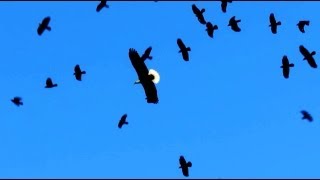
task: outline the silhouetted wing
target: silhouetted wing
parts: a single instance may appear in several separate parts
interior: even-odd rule
[[[180,156],[179,160],[180,166],[187,166],[187,163],[184,157],[185,156]]]
[[[303,45],[300,45],[299,48],[300,51],[303,56],[305,57],[311,54],[310,53]]]
[[[283,56],[282,60],[283,74],[284,77],[287,78],[289,77],[290,68],[289,65],[289,61],[287,57],[288,56]]]
[[[45,28],[40,24],[37,29],[37,31],[38,35],[42,35],[43,31],[44,33]]]
[[[275,34],[277,33],[277,25],[272,25],[271,28],[272,33]]]
[[[311,56],[306,59],[311,67],[316,68],[317,68],[317,65],[314,58]]]
[[[199,15],[201,14],[201,11],[197,8],[195,4],[193,4],[192,7],[193,13],[198,16]]]
[[[49,16],[47,17],[45,17],[42,22],[43,26],[47,27],[51,19]]]
[[[180,50],[186,49],[186,46],[185,45],[179,37],[177,40],[178,47],[179,45]]]
[[[287,57],[288,56],[283,56],[282,61],[282,65],[285,66],[289,66],[289,61]]]
[[[226,12],[227,6],[227,2],[222,0],[221,4],[221,8],[224,13]]]
[[[139,78],[140,80],[140,77],[144,77],[148,75],[149,72],[144,62],[145,61],[142,61],[140,56],[136,50],[132,48],[130,48],[129,51],[129,58],[133,66],[136,71]]]
[[[272,12],[269,17],[269,22],[270,20],[271,25],[275,25],[276,24],[276,20],[274,15]]]
[[[186,166],[184,166],[180,169],[182,169],[182,172],[184,176],[188,177],[189,176],[189,172],[188,169],[190,169]]]
[[[303,110],[301,112],[303,115],[303,119],[307,119],[307,120],[311,121],[314,119],[312,117],[307,111]]]
[[[97,6],[96,11],[99,12],[101,11],[104,6],[105,8],[105,4],[101,3],[100,2]]]
[[[147,48],[141,58],[142,60],[143,61],[147,59],[149,57],[152,50],[152,47],[151,46]]]
[[[185,51],[182,51],[182,55],[184,60],[187,61],[189,61],[189,54],[187,50],[183,50]]]
[[[125,114],[121,117],[121,121],[125,122],[127,117],[127,114]]]
[[[74,68],[74,70],[76,74],[79,73],[81,74],[81,70],[79,65],[76,65]]]
[[[237,24],[234,24],[232,27],[233,30],[237,32],[240,32],[241,30]]]
[[[150,78],[146,77],[148,78],[142,79],[140,79],[140,81],[145,91],[146,98],[148,103],[152,103],[157,104],[159,100],[158,99],[157,90],[155,85]]]
[[[53,83],[51,78],[47,78],[46,83],[47,86],[52,86],[53,84]]]
[[[82,74],[80,73],[75,73],[75,78],[80,81],[82,80]]]

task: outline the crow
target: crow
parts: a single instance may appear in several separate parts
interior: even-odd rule
[[[281,21],[279,21],[277,22],[273,13],[271,13],[269,17],[270,24],[269,27],[271,27],[271,32],[274,34],[278,33],[277,32],[277,26],[281,25]]]
[[[189,176],[189,169],[187,168],[192,167],[192,163],[190,161],[188,162],[187,163],[184,157],[185,156],[180,156],[179,160],[180,166],[179,168],[183,169],[182,170],[183,175],[187,177]]]
[[[48,79],[47,77],[46,84],[45,88],[51,88],[59,86],[57,84],[53,84],[52,79],[49,77]]]
[[[313,120],[312,116],[311,116],[307,111],[303,110],[301,112],[303,115],[302,119],[305,119],[309,121],[310,122],[314,121]]]
[[[230,18],[228,26],[231,26],[231,29],[236,32],[240,32],[241,30],[238,25],[238,22],[241,22],[241,20],[236,20],[234,15],[232,18]]]
[[[151,46],[147,48],[144,53],[141,57],[141,58],[144,62],[146,59],[152,60],[152,56],[150,56],[151,50],[152,52],[152,47]]]
[[[194,3],[193,5],[192,3],[192,10],[194,14],[195,14],[198,19],[198,20],[200,23],[205,25],[206,23],[205,19],[203,15],[203,14],[205,11],[204,7],[203,9],[202,7],[201,12]]]
[[[182,56],[185,61],[189,61],[189,55],[188,51],[191,51],[191,48],[190,47],[186,47],[185,45],[179,37],[177,40],[177,43],[180,49],[178,52],[183,54],[182,55]]]
[[[288,58],[285,54],[282,59],[282,64],[281,68],[283,68],[283,75],[285,78],[289,78],[290,67],[294,67],[294,64],[293,63],[289,63],[289,62]]]
[[[310,53],[302,44],[301,46],[300,44],[299,49],[301,53],[304,57],[303,61],[304,60],[307,60],[309,64],[312,68],[317,68],[317,65],[314,58],[313,57],[316,53],[317,52],[313,51]]]
[[[37,32],[39,36],[41,36],[45,30],[51,31],[51,26],[50,28],[49,23],[51,19],[48,15],[48,17],[45,17],[39,25],[37,29]]]
[[[209,36],[209,37],[213,38],[214,29],[215,30],[219,29],[218,28],[218,26],[216,25],[213,26],[211,22],[207,22],[206,25],[206,29],[207,33]]]
[[[74,68],[74,72],[75,78],[79,81],[83,80],[82,79],[82,75],[87,73],[85,72],[87,71],[81,71],[80,66],[77,64]]]
[[[107,1],[105,0],[101,0],[101,1],[98,5],[96,9],[96,12],[99,12],[103,9],[101,8],[107,7],[105,8],[109,8],[109,5],[107,5]]]
[[[14,104],[18,106],[23,105],[23,102],[21,102],[22,98],[20,97],[15,97],[12,99],[11,100]]]
[[[127,114],[124,114],[119,121],[118,126],[118,128],[123,128],[121,127],[125,124],[128,124],[127,120],[126,122]]]
[[[232,3],[232,0],[221,0],[221,8],[223,13],[226,13],[227,9],[227,5],[228,3]]]
[[[304,26],[305,28],[305,25],[309,26],[310,22],[309,20],[301,20],[303,21],[299,21],[297,25],[299,29],[302,33],[305,33]]]

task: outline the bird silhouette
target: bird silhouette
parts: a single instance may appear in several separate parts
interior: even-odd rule
[[[183,175],[187,177],[189,176],[189,167],[192,167],[192,163],[190,161],[188,162],[187,163],[184,157],[185,156],[180,156],[179,161],[180,165],[179,169],[180,167],[182,170]]]
[[[310,22],[309,20],[301,20],[303,21],[299,21],[297,25],[299,29],[302,33],[305,33],[305,28],[304,30],[305,25],[309,26]]]
[[[178,52],[183,54],[182,55],[182,56],[185,61],[189,61],[189,55],[188,51],[191,51],[191,48],[190,47],[186,47],[185,45],[179,37],[177,40],[177,43],[180,49]]]
[[[57,84],[53,84],[52,79],[49,77],[48,79],[47,77],[46,84],[45,88],[51,88],[59,86]]]
[[[234,15],[232,18],[230,18],[228,26],[231,26],[231,29],[236,32],[240,32],[241,30],[238,25],[239,22],[241,22],[241,20],[236,20]]]
[[[221,0],[221,8],[223,13],[226,13],[227,11],[227,5],[228,3],[232,3],[232,0]]]
[[[141,58],[144,62],[146,59],[152,60],[152,56],[150,56],[151,50],[152,52],[152,47],[151,46],[147,48],[144,53],[141,57]]]
[[[304,120],[305,119],[309,121],[310,122],[314,121],[313,120],[313,118],[307,111],[303,110],[301,112],[303,116],[302,119]]]
[[[107,1],[105,0],[101,0],[101,2],[97,5],[96,10],[98,12],[99,12],[103,9],[102,8],[106,7],[104,8],[109,8],[109,5],[107,5]]]
[[[283,56],[282,60],[282,64],[281,68],[283,69],[283,75],[285,78],[289,78],[290,67],[294,67],[294,64],[292,63],[290,64],[287,56],[285,56],[287,55]]]
[[[269,17],[270,24],[269,27],[271,27],[271,32],[274,34],[278,33],[277,32],[277,26],[280,26],[281,25],[281,21],[279,21],[277,22],[273,13],[271,13]]]
[[[37,29],[37,32],[39,36],[41,36],[45,30],[51,31],[51,26],[50,28],[49,23],[51,19],[48,15],[48,17],[45,17],[39,25]]]
[[[302,44],[301,46],[300,44],[299,49],[301,53],[304,57],[303,61],[304,60],[307,60],[308,64],[313,68],[317,68],[317,65],[313,56],[317,53],[314,51],[313,51],[310,53]]]
[[[123,128],[121,127],[125,124],[128,124],[127,120],[126,122],[127,114],[124,114],[121,118],[118,123],[118,128]]]
[[[12,99],[11,100],[14,104],[18,106],[23,105],[23,103],[22,101],[21,103],[22,99],[21,97],[15,97]]]
[[[192,10],[194,14],[195,14],[198,19],[198,20],[200,23],[205,25],[206,23],[205,19],[203,15],[203,14],[205,11],[205,10],[204,8],[200,10],[202,11],[200,11],[195,4],[192,4]]]
[[[217,30],[218,28],[218,26],[216,25],[213,26],[211,22],[207,22],[206,25],[206,29],[207,33],[209,36],[209,37],[213,38],[214,30]]]
[[[79,81],[83,80],[82,79],[82,75],[87,73],[85,72],[87,71],[81,71],[81,69],[79,65],[77,64],[74,68],[74,72],[75,78]]]

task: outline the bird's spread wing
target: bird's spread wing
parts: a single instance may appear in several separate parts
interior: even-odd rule
[[[48,86],[52,85],[53,83],[52,84],[52,79],[51,78],[47,78],[46,83]]]
[[[189,54],[187,50],[183,51],[182,50],[182,55],[184,60],[187,61],[189,60]]]
[[[157,104],[159,100],[158,99],[157,90],[155,85],[150,78],[146,78],[148,79],[146,79],[141,80],[140,78],[140,81],[144,89],[147,100],[148,103],[152,103]]]
[[[302,45],[300,45],[299,48],[300,51],[303,56],[308,56],[310,54],[308,50]]]
[[[180,38],[178,40],[177,38],[177,43],[180,49],[183,50],[181,49],[186,49],[186,47]]]
[[[200,15],[201,13],[199,9],[197,8],[195,4],[193,4],[192,7],[193,13],[196,15]]]
[[[271,13],[269,17],[269,20],[271,24],[275,24],[276,22],[275,17],[273,13]]]
[[[188,167],[187,166],[183,166],[182,168],[182,172],[184,176],[188,177],[189,176]]]

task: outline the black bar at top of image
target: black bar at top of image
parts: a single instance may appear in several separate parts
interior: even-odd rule
[[[55,1],[60,2],[74,2],[78,1],[85,2],[98,2],[101,0],[0,0],[0,2],[51,2]],[[320,0],[233,0],[233,2],[320,2]],[[158,0],[157,2],[198,2],[219,2],[222,0]],[[107,2],[155,2],[154,0],[107,0]]]

